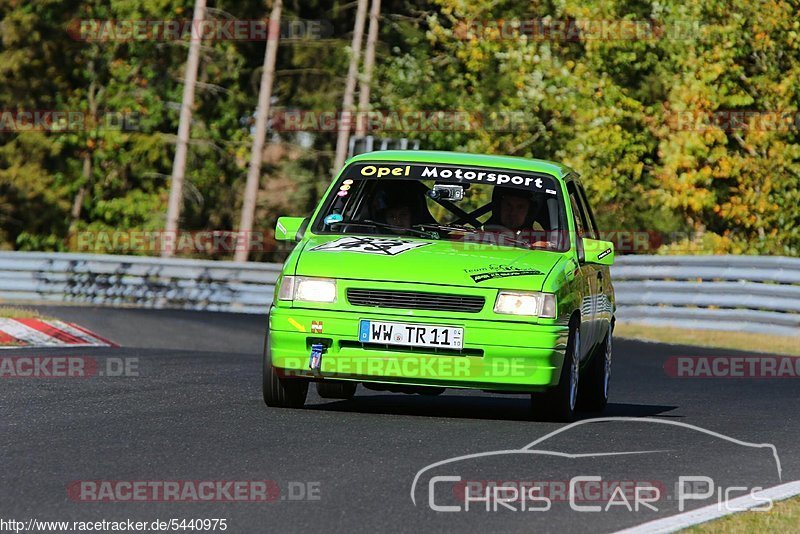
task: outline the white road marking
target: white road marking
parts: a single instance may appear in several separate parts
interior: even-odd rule
[[[615,534],[664,534],[676,532],[686,528],[758,507],[763,507],[767,500],[776,502],[800,495],[800,480],[776,486],[723,502],[722,504],[714,504],[664,518],[647,522],[633,527],[616,532]]]

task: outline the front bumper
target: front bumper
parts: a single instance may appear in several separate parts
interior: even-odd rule
[[[273,366],[280,375],[319,379],[332,378],[346,380],[411,385],[468,388],[514,392],[540,391],[558,383],[568,336],[568,327],[458,318],[450,319],[439,315],[406,317],[373,311],[332,311],[312,309],[272,307],[269,319],[269,340]],[[358,342],[359,319],[464,327],[464,346],[461,352],[367,344]],[[320,370],[312,371],[309,367],[311,344],[322,343],[325,347]]]

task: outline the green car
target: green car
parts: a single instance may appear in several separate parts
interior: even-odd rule
[[[564,165],[541,160],[432,151],[380,151],[353,157],[333,182],[310,218],[282,217],[277,222],[276,239],[297,242],[277,280],[263,360],[263,396],[268,406],[301,407],[305,402],[310,382],[316,382],[319,395],[325,398],[351,399],[359,382],[369,389],[437,395],[447,388],[466,388],[492,392],[530,394],[533,416],[545,420],[571,421],[577,410],[603,411],[608,401],[615,305],[609,268],[614,259],[613,243],[598,240],[598,228],[577,173]]]

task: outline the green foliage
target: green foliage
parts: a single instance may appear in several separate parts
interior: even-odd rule
[[[600,206],[599,221],[605,229],[697,233],[690,241],[665,247],[664,252],[694,251],[797,255],[800,250],[799,164],[800,28],[793,3],[781,0],[754,3],[741,0],[702,2],[666,2],[612,1],[521,4],[517,2],[438,0],[436,9],[411,25],[427,31],[396,50],[381,69],[380,95],[385,107],[415,109],[463,109],[477,113],[522,111],[528,114],[524,127],[509,131],[419,132],[423,146],[561,160],[580,171],[595,205]],[[578,40],[527,37],[519,33],[502,39],[490,29],[474,38],[464,37],[463,27],[475,22],[516,19],[524,21],[650,21],[664,32],[645,39],[616,38],[604,39],[585,31]],[[675,119],[739,110],[793,114],[795,126],[781,129],[760,126],[756,118],[742,128],[717,127],[687,128]]]
[[[580,172],[604,230],[646,230],[690,236],[667,244],[661,252],[777,254],[797,255],[800,250],[800,25],[795,4],[788,0],[712,0],[708,1],[574,0],[521,2],[510,0],[384,0],[371,107],[381,110],[466,112],[474,119],[471,128],[385,133],[420,139],[422,147],[562,160]],[[194,4],[189,0],[38,1],[3,0],[0,45],[0,110],[73,110],[102,117],[114,112],[136,120],[121,129],[102,121],[69,131],[0,133],[0,249],[74,250],[78,231],[160,230],[164,224],[187,47],[187,42],[141,41],[88,42],[74,39],[67,30],[77,19],[190,19]],[[236,230],[264,52],[264,42],[204,41],[193,119],[181,227],[187,230]],[[334,33],[321,40],[281,41],[274,91],[275,110],[333,111],[339,109],[347,67],[355,4],[336,0],[284,0],[285,19],[323,20]],[[277,215],[301,215],[310,212],[329,182],[335,139],[334,132],[312,132],[305,138],[287,132],[270,132],[257,207],[256,229],[270,232]],[[492,27],[471,37],[464,28],[497,19],[527,21],[570,21],[651,22],[658,31],[646,38],[602,38],[585,30],[569,38],[499,34]],[[728,128],[709,123],[695,128],[694,118],[732,110],[794,114],[792,128],[773,128],[750,116],[744,127]],[[266,18],[268,6],[260,0],[210,2],[211,17],[246,19]],[[258,259],[276,259],[270,252]]]

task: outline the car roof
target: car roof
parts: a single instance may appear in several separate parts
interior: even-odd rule
[[[387,150],[383,151],[376,151],[360,154],[348,160],[347,164],[365,161],[392,161],[414,163],[463,165],[545,173],[562,180],[574,171],[565,165],[552,161],[509,156],[486,155],[457,152],[416,150]]]

